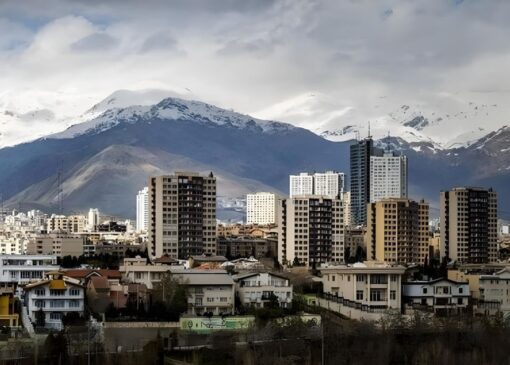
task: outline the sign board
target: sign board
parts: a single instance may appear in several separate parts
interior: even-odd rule
[[[209,318],[205,317],[182,317],[180,320],[180,329],[197,332],[208,332],[220,330],[245,330],[255,323],[255,316],[235,316],[233,317],[227,317],[223,318],[219,317],[213,317]]]

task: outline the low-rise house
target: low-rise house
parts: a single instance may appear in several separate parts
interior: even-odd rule
[[[322,275],[323,290],[326,297],[333,297],[336,302],[340,301],[342,305],[351,307],[363,311],[372,312],[377,311],[396,310],[401,311],[401,283],[405,268],[398,265],[390,265],[380,262],[369,261],[362,263],[356,263],[352,265],[342,265],[321,267],[320,271]]]
[[[84,311],[85,290],[78,280],[67,277],[59,272],[52,272],[47,274],[47,278],[27,285],[23,287],[24,295],[24,303],[27,309],[29,317],[35,325],[38,321],[38,312],[42,312],[44,316],[45,327],[59,330],[63,328],[62,319],[66,314],[73,312],[83,315]]]
[[[160,263],[149,264],[146,258],[135,257],[137,258],[125,258],[122,265],[120,266],[119,270],[125,280],[131,283],[136,283],[145,284],[148,289],[153,289],[154,284],[160,282],[164,275],[174,269],[183,269],[185,265],[177,264],[167,264],[159,262]]]
[[[82,285],[86,286],[89,280],[94,277],[103,277],[110,281],[119,282],[122,277],[120,270],[104,269],[66,269],[61,271],[65,276],[79,280]]]
[[[506,268],[490,275],[480,275],[478,280],[480,297],[476,307],[476,314],[493,315],[499,312],[507,315],[510,311],[510,269]]]
[[[36,255],[55,255],[59,257],[69,256],[78,257],[83,255],[84,251],[85,238],[79,235],[63,233],[51,233],[49,234],[39,234],[29,240],[26,250],[27,254]]]
[[[188,302],[188,314],[197,315],[201,315],[205,313],[212,313],[213,315],[234,314],[235,304],[235,291],[234,282],[231,276],[224,270],[205,270],[191,269],[187,270],[179,269],[172,269],[172,276],[181,283],[187,286]]]
[[[443,278],[439,278],[431,281],[417,281],[407,282],[403,284],[403,297],[406,312],[414,310],[421,310],[434,312],[437,315],[441,316],[464,313],[468,307],[470,295],[468,282],[458,282]]]
[[[293,288],[289,281],[286,277],[276,274],[267,272],[261,273],[251,273],[241,274],[233,277],[236,288],[236,293],[244,306],[251,306],[259,308],[264,307],[269,303],[276,299],[280,307],[287,308],[291,306],[293,295]]]

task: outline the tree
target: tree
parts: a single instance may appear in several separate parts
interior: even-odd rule
[[[187,288],[185,284],[172,277],[170,273],[165,273],[160,282],[155,285],[153,291],[153,304],[151,311],[155,316],[158,311],[163,318],[158,318],[156,319],[178,320],[181,314],[187,311],[188,303],[188,299]]]
[[[41,307],[36,313],[36,326],[40,328],[44,328],[45,326],[45,314]]]

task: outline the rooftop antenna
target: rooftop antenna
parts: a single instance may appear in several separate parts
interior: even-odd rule
[[[391,144],[390,135],[390,130],[388,130],[387,138],[387,142],[386,146],[387,152],[390,152],[391,148],[390,142]]]
[[[371,130],[370,121],[368,121],[368,139],[372,138],[371,137]]]

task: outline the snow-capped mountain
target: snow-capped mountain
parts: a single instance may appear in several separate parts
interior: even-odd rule
[[[382,139],[389,135],[398,137],[409,143],[418,144],[424,143],[433,145],[435,149],[447,149],[469,146],[487,134],[509,123],[508,117],[510,111],[503,100],[495,100],[496,96],[479,93],[460,95],[445,94],[428,97],[426,102],[413,101],[412,103],[401,103],[404,98],[383,96],[371,100],[367,97],[361,101],[350,99],[336,99],[321,93],[312,92],[300,95],[276,104],[254,114],[259,117],[286,121],[311,130],[327,139],[334,141],[345,141],[370,134],[376,139]]]
[[[73,138],[83,134],[97,134],[114,127],[119,124],[124,123],[132,124],[139,122],[150,122],[156,120],[166,120],[189,121],[204,123],[210,123],[222,126],[227,126],[240,129],[259,129],[266,133],[282,132],[296,128],[289,124],[262,120],[253,118],[249,116],[223,109],[217,107],[203,102],[186,100],[178,98],[166,98],[155,105],[140,105],[125,107],[116,107],[108,109],[95,118],[72,126],[62,132],[51,135],[47,137],[52,139]],[[119,103],[103,102],[94,107],[95,111],[102,109],[98,105],[102,107],[106,105],[119,105]],[[111,100],[116,101],[113,97]]]

